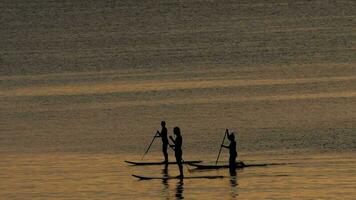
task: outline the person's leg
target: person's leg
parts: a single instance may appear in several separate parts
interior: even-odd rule
[[[183,177],[184,177],[183,170],[182,162],[180,160],[179,166],[180,176]]]
[[[176,157],[176,162],[177,162],[180,174],[180,177],[184,177],[183,170],[182,159],[182,155],[181,154],[177,154]]]
[[[163,145],[163,149],[162,149],[164,157],[164,162],[167,163],[168,163],[168,152],[167,151],[168,145],[164,144]]]
[[[232,156],[234,155],[230,156],[229,161],[229,168],[230,174],[233,175],[231,176],[236,175],[236,156]]]
[[[229,169],[230,176],[236,176],[236,169]]]
[[[168,177],[168,163],[166,163],[163,170],[163,175],[164,177]]]

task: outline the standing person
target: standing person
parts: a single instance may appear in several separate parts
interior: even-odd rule
[[[230,157],[229,158],[229,166],[230,174],[232,175],[236,175],[236,160],[237,156],[236,145],[235,137],[234,133],[228,134],[230,133],[226,132],[227,136],[228,140],[229,138],[230,144],[227,146],[222,144],[221,146],[225,148],[228,148],[229,150]]]
[[[178,177],[180,178],[184,178],[183,172],[182,159],[182,142],[183,142],[181,134],[179,127],[175,127],[173,130],[175,136],[175,140],[172,136],[168,137],[172,140],[173,144],[174,145],[169,145],[174,148],[175,153],[176,161],[177,162],[180,174]]]
[[[169,142],[168,141],[168,136],[167,132],[166,123],[167,122],[163,121],[161,123],[162,128],[160,133],[158,130],[155,137],[161,137],[162,141],[162,150],[164,157],[164,161],[167,165],[168,163],[168,155],[167,150]]]

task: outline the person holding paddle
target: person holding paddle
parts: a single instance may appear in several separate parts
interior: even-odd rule
[[[162,141],[162,150],[164,157],[164,162],[167,163],[168,163],[168,155],[167,151],[168,145],[169,144],[167,130],[166,126],[166,122],[164,121],[162,121],[161,124],[162,128],[160,133],[157,129],[157,133],[156,133],[155,137],[161,137]]]
[[[229,138],[230,144],[228,146],[223,144],[220,146],[229,149],[230,158],[229,159],[229,166],[230,174],[235,175],[236,175],[236,160],[237,156],[236,145],[235,136],[233,132],[230,134],[229,135],[228,131],[227,129],[226,133],[228,140]]]
[[[177,162],[180,174],[178,177],[180,178],[184,178],[183,172],[182,157],[182,142],[183,142],[181,134],[180,129],[179,127],[175,127],[173,130],[175,136],[175,140],[172,136],[169,136],[169,137],[173,143],[173,145],[169,145],[174,149],[175,153],[176,161]]]

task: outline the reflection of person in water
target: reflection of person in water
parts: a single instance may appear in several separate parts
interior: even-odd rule
[[[168,155],[167,150],[169,142],[168,141],[168,136],[167,132],[166,123],[165,121],[162,121],[161,124],[162,127],[161,132],[157,131],[158,136],[157,134],[155,137],[161,137],[162,141],[162,150],[164,157],[164,162],[167,163],[168,163]]]
[[[232,198],[235,199],[238,195],[237,184],[238,186],[237,180],[237,176],[231,176],[230,183],[231,189],[231,193],[230,193]]]
[[[173,143],[174,144],[170,146],[173,147],[175,152],[176,162],[177,162],[180,173],[181,174],[177,177],[183,178],[184,177],[183,173],[182,160],[182,142],[183,142],[181,134],[179,127],[175,127],[173,130],[175,136],[176,136],[174,140],[172,136],[169,136]]]
[[[184,189],[183,184],[184,186],[183,179],[180,179],[178,183],[177,182],[176,191],[176,199],[184,199],[183,193]]]
[[[162,183],[164,187],[163,190],[163,194],[165,194],[167,200],[168,198],[169,200],[169,188],[168,179],[164,179],[163,178]],[[162,170],[163,177],[168,177],[168,164],[167,162],[164,166],[164,168]]]
[[[229,139],[230,143],[228,146],[224,145],[221,145],[222,147],[230,149],[229,150],[230,157],[229,160],[229,168],[231,176],[235,176],[236,174],[236,160],[237,156],[236,145],[235,137],[234,133],[228,134],[227,132],[227,138]]]

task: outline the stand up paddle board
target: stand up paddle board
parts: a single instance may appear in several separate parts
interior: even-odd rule
[[[129,161],[125,160],[126,163],[134,165],[165,165],[166,163],[162,161],[163,162],[139,162]],[[203,162],[198,160],[193,160],[191,161],[185,161],[181,163],[186,164],[191,164]],[[177,164],[177,162],[168,162],[168,164]]]
[[[216,169],[229,168],[229,166],[228,164],[222,165],[206,164],[193,163],[189,163],[190,166],[193,166],[197,168],[195,169]],[[236,169],[239,169],[247,167],[261,167],[269,165],[267,164],[251,164],[247,165],[242,162],[238,162],[237,164],[236,162]]]
[[[133,174],[132,176],[139,179],[140,180],[150,180],[157,179],[161,180],[178,179],[215,179],[224,178],[224,176],[186,176],[183,178],[174,176],[158,177],[154,177],[137,175]]]

